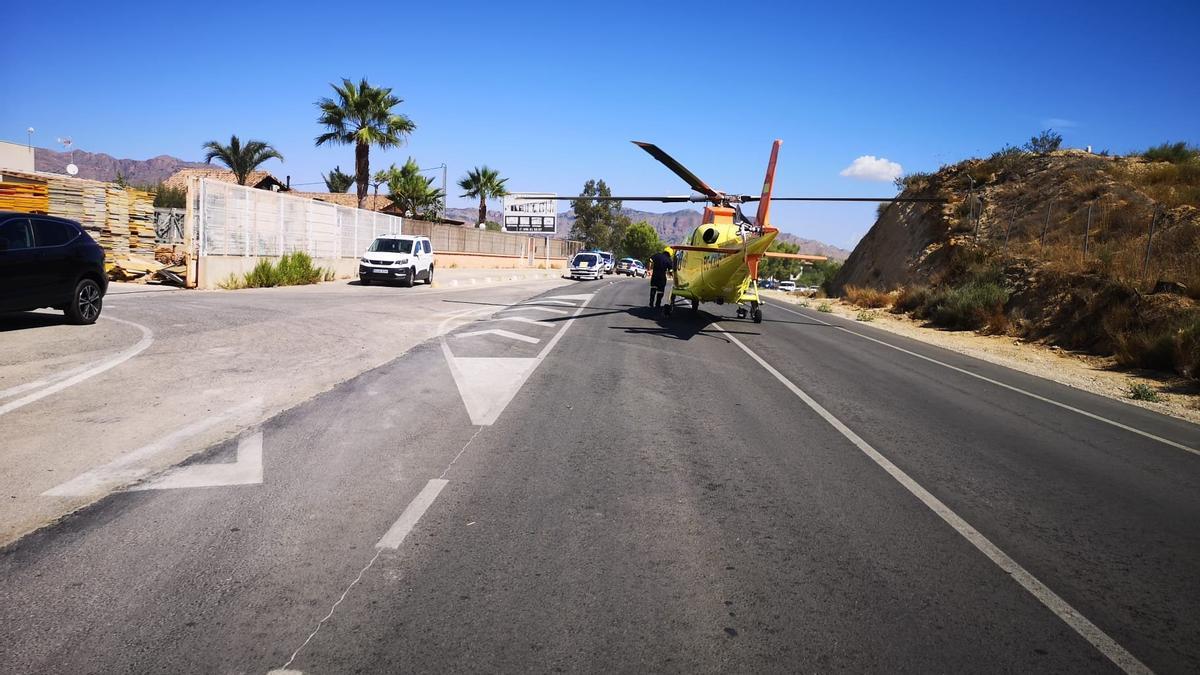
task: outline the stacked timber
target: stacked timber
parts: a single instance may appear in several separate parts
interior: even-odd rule
[[[131,251],[153,258],[156,246],[155,213],[153,204],[154,194],[140,190],[130,189],[128,191],[130,201],[129,214],[130,235],[129,240]]]
[[[106,251],[116,255],[126,255],[130,253],[130,232],[129,219],[130,201],[128,191],[117,185],[108,185],[106,189],[106,202],[107,210],[105,228],[101,233],[101,245]]]
[[[83,216],[80,222],[93,238],[99,241],[100,236],[106,226],[107,214],[106,189],[104,183],[91,183],[84,186],[83,191]]]
[[[9,175],[0,176],[0,210],[5,210],[44,214],[49,213],[50,208],[48,188],[45,181],[34,178],[28,178]]]

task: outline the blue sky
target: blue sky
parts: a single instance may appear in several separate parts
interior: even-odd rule
[[[776,193],[799,195],[891,195],[892,184],[839,175],[861,156],[883,158],[913,172],[1023,141],[1050,125],[1072,146],[1126,151],[1169,140],[1200,142],[1200,87],[1195,48],[1200,3],[813,3],[515,3],[370,4],[363,19],[356,8],[297,0],[289,3],[92,3],[22,2],[5,9],[6,36],[0,43],[0,139],[25,142],[25,128],[35,126],[34,144],[53,148],[55,137],[70,135],[80,149],[139,159],[162,154],[198,160],[202,142],[237,135],[272,142],[287,158],[266,168],[297,183],[319,181],[322,170],[353,167],[353,150],[348,146],[314,148],[316,101],[342,76],[393,87],[417,128],[405,149],[372,153],[372,169],[413,155],[423,167],[448,163],[452,181],[474,165],[487,163],[509,177],[509,189],[576,194],[587,178],[602,177],[619,193],[685,194],[679,180],[627,141],[654,141],[718,189],[751,193],[759,186],[772,139],[783,138]],[[779,205],[772,218],[783,230],[850,248],[870,226],[875,208],[868,205]],[[452,189],[451,205],[467,205]]]

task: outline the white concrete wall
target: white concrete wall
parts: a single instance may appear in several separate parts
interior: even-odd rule
[[[31,172],[35,170],[34,154],[33,149],[26,145],[4,141],[0,141],[0,169],[9,169],[17,171]]]

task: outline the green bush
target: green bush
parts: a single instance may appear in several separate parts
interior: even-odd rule
[[[1150,386],[1144,383],[1135,383],[1128,388],[1130,398],[1135,400],[1153,402],[1159,402],[1161,399],[1157,391]]]
[[[1200,149],[1190,146],[1184,142],[1166,143],[1153,147],[1142,153],[1142,157],[1151,161],[1169,162],[1173,164],[1183,164],[1200,158]]]
[[[1051,128],[1043,131],[1038,135],[1033,137],[1024,147],[1030,152],[1037,154],[1047,154],[1059,149],[1063,140],[1061,135],[1055,132]]]
[[[974,330],[984,328],[1003,316],[1003,308],[1008,299],[1008,291],[999,284],[988,281],[972,281],[962,286],[938,291],[929,297],[921,313],[936,325],[956,330]]]
[[[252,288],[273,287],[279,285],[280,281],[280,276],[278,268],[270,261],[266,260],[260,260],[252,270],[245,275],[245,287]]]
[[[817,311],[825,313],[832,313],[832,308],[829,303],[822,303],[817,306]]]
[[[278,263],[279,285],[304,285],[318,283],[324,276],[324,271],[318,267],[314,267],[312,258],[307,253],[299,251],[283,255]]]
[[[331,274],[322,268],[314,266],[311,256],[304,252],[298,251],[283,255],[277,263],[261,259],[250,272],[246,273],[241,287],[256,288],[292,285],[303,285],[314,284],[326,279]]]

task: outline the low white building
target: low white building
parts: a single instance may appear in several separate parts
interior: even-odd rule
[[[0,168],[32,173],[35,169],[34,150],[29,145],[4,141],[0,141]]]

